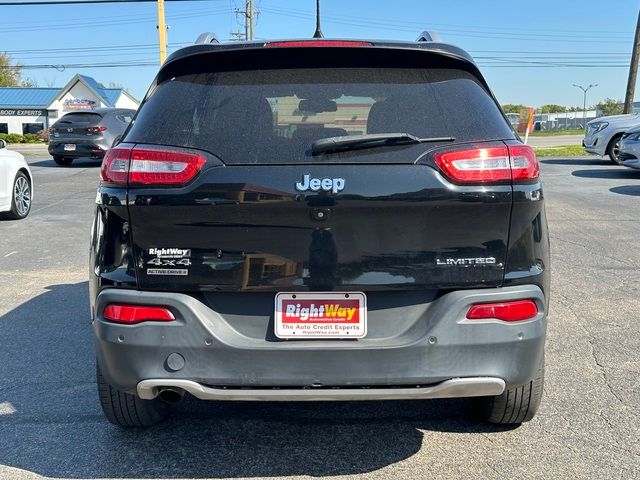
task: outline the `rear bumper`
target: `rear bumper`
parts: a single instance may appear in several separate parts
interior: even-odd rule
[[[70,158],[79,158],[83,157],[96,158],[103,158],[105,153],[108,149],[108,147],[97,142],[77,141],[70,139],[71,140],[59,141],[50,141],[48,147],[48,153],[53,156],[62,156]],[[65,144],[74,144],[77,148],[73,151],[69,151],[65,150]]]
[[[195,382],[187,380],[165,379],[143,380],[137,385],[137,394],[144,399],[154,399],[163,388],[183,390],[202,400],[247,401],[335,401],[424,399],[487,396],[501,395],[505,388],[505,383],[503,379],[487,377],[477,378],[460,378],[448,380],[432,386],[424,387],[356,388],[333,388],[329,389],[317,388],[282,389],[235,389],[207,387]]]
[[[542,358],[546,331],[545,300],[542,292],[536,285],[457,291],[419,302],[420,292],[399,296],[369,294],[368,336],[360,340],[336,340],[282,341],[273,336],[273,295],[267,294],[267,302],[248,300],[233,313],[226,305],[216,310],[198,299],[184,294],[105,289],[97,296],[95,311],[101,313],[108,303],[132,303],[169,306],[177,320],[170,323],[149,322],[133,326],[108,323],[98,314],[94,320],[98,363],[107,381],[118,389],[152,399],[161,388],[179,388],[206,399],[261,400],[335,400],[417,398],[488,395],[497,395],[508,385],[522,385],[534,376]],[[540,313],[532,320],[509,324],[497,321],[471,321],[464,319],[471,304],[531,298],[537,302]],[[180,354],[179,368],[167,358],[173,354]]]

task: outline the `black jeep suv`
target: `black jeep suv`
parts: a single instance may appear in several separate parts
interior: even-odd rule
[[[122,143],[108,152],[103,161],[92,237],[90,282],[100,402],[109,421],[124,426],[146,426],[162,420],[186,393],[208,400],[343,400],[472,397],[487,421],[514,425],[532,419],[541,400],[549,287],[549,243],[537,158],[512,129],[470,55],[453,46],[429,41],[405,42],[312,39],[308,40],[198,44],[176,51],[161,68]]]

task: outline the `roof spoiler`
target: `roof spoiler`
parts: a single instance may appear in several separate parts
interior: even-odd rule
[[[415,42],[438,42],[438,43],[442,42],[442,40],[439,34],[435,32],[431,31],[423,31],[418,37]]]
[[[195,42],[195,44],[218,44],[220,43],[218,39],[214,33],[210,32],[205,32],[200,34],[197,38]]]

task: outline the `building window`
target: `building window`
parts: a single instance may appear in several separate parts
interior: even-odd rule
[[[8,123],[0,123],[0,134],[8,134]]]
[[[40,131],[43,130],[44,126],[43,123],[23,123],[22,125],[23,135],[26,134],[35,134]]]

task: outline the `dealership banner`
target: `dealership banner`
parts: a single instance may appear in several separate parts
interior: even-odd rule
[[[96,102],[92,100],[88,99],[76,98],[71,98],[73,99],[68,99],[63,102],[63,110],[91,110],[96,106]]]

